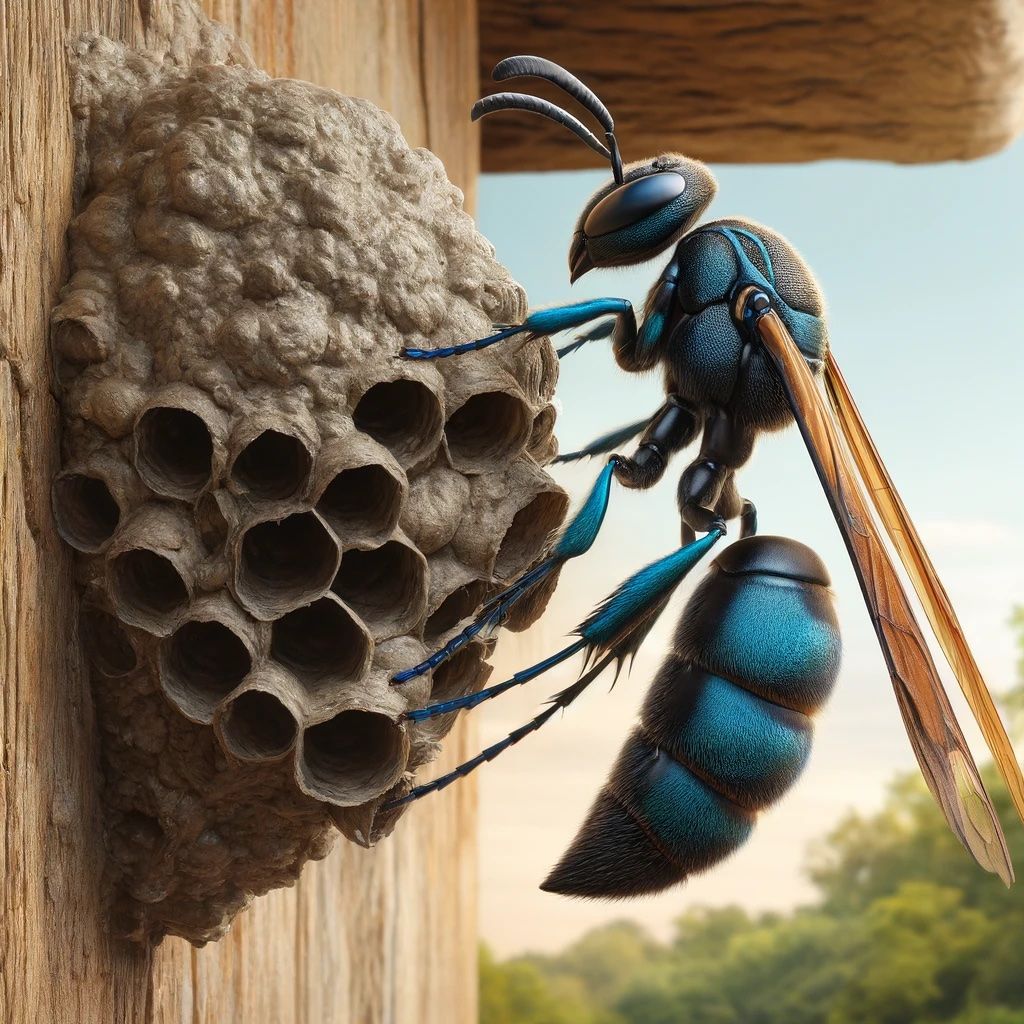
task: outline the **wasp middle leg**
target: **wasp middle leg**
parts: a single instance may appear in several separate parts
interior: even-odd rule
[[[693,408],[676,396],[670,395],[658,412],[649,420],[633,456],[613,455],[578,512],[563,530],[544,560],[486,603],[474,620],[443,647],[418,664],[393,675],[392,683],[398,686],[441,665],[481,633],[500,625],[514,605],[547,576],[566,561],[585,554],[595,541],[607,510],[613,478],[626,487],[643,489],[652,486],[660,479],[672,454],[691,443],[699,429],[700,420]]]
[[[740,517],[743,536],[756,531],[756,511],[752,503],[741,498],[735,486],[734,474],[751,456],[756,435],[753,429],[737,422],[725,409],[717,409],[709,416],[705,426],[700,453],[684,472],[678,488],[678,502],[683,525],[683,544],[691,542],[696,533],[708,531],[716,520]]]
[[[544,579],[568,560],[585,554],[594,543],[603,524],[609,501],[616,465],[614,456],[602,471],[583,504],[559,535],[546,558],[486,603],[477,616],[467,627],[419,664],[396,673],[391,680],[392,685],[399,685],[436,668],[448,660],[480,634],[501,625],[513,605]]]
[[[652,487],[661,479],[672,455],[691,444],[700,430],[701,418],[697,410],[678,395],[670,394],[659,411],[650,421],[640,438],[638,446],[632,456],[614,455],[616,480],[627,488],[644,489]]]

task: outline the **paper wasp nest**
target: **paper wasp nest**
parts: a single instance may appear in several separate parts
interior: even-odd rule
[[[140,940],[174,932],[199,943],[217,937],[252,895],[293,881],[305,860],[326,854],[335,823],[354,841],[370,844],[394,827],[374,811],[384,797],[404,791],[415,768],[432,759],[451,720],[414,728],[397,720],[407,708],[477,689],[488,675],[487,645],[474,644],[429,677],[395,688],[388,679],[452,635],[494,590],[537,560],[564,515],[567,497],[540,467],[553,456],[555,358],[547,342],[424,366],[395,358],[402,345],[438,345],[473,338],[524,315],[524,296],[477,232],[436,157],[406,145],[393,119],[369,103],[299,82],[272,79],[242,64],[175,65],[91,39],[78,54],[79,203],[70,230],[71,276],[51,320],[64,415],[64,464],[53,486],[53,508],[60,535],[76,550],[83,639],[89,654],[103,747],[110,852],[119,927]],[[545,595],[510,623],[522,629],[541,613]]]

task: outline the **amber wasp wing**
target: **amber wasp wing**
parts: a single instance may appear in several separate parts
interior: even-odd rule
[[[1024,819],[1024,777],[991,695],[965,638],[954,609],[900,497],[880,457],[831,351],[826,357],[825,382],[828,398],[875,507],[908,573],[942,650],[956,676],[1020,816]]]
[[[796,420],[848,550],[884,656],[906,728],[921,770],[951,829],[982,867],[997,874],[1008,885],[1013,881],[1013,870],[1003,831],[960,728],[892,560],[876,528],[867,501],[872,503],[913,583],[941,647],[959,681],[1018,810],[1024,818],[1024,781],[1014,751],[943,587],[855,405],[832,354],[825,363],[825,395],[819,389],[802,354],[764,292],[749,286],[737,299],[737,315],[751,322],[785,389]]]

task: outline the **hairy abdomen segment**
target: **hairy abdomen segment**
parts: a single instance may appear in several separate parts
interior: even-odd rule
[[[830,694],[838,671],[841,646],[827,571],[813,550],[781,537],[755,536],[734,543],[715,562],[683,611],[672,649],[651,686],[639,719],[577,836],[541,888],[562,894],[603,898],[622,898],[659,891],[711,866],[739,847],[749,837],[759,811],[778,800],[793,784],[806,763],[811,747],[812,717]]]

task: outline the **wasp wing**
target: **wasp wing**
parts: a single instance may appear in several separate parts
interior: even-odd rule
[[[908,735],[923,774],[951,829],[983,868],[994,872],[1009,886],[1014,874],[1002,829],[939,678],[932,658],[889,555],[877,532],[859,480],[825,402],[804,359],[780,318],[771,309],[757,320],[757,332],[783,383],[797,422],[849,552],[883,652]]]
[[[860,414],[833,355],[829,352],[825,365],[825,387],[832,409],[875,508],[908,573],[942,650],[957,679],[1009,791],[1019,815],[1024,821],[1024,779],[1012,745],[991,695],[964,635],[954,609]]]

